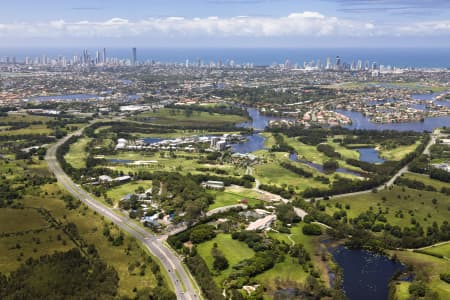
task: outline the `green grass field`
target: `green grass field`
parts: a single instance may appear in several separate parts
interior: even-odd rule
[[[381,148],[380,148],[379,152],[381,157],[386,160],[396,161],[400,160],[406,156],[408,154],[412,152],[420,145],[420,141],[415,142],[417,143],[411,145],[405,146],[400,146],[393,149],[389,149],[389,150]]]
[[[31,125],[28,127],[20,129],[14,130],[12,130],[0,131],[0,136],[7,136],[26,135],[34,135],[38,134],[47,135],[51,135],[53,134],[53,130],[48,128],[47,127],[46,125],[42,125],[38,124],[40,125]]]
[[[26,195],[24,204],[30,206],[42,206],[49,210],[56,219],[66,222],[73,222],[76,226],[81,237],[89,244],[94,244],[102,260],[106,263],[114,267],[118,273],[120,279],[118,293],[130,297],[134,297],[133,287],[140,289],[147,287],[154,287],[156,283],[155,278],[148,267],[145,276],[141,276],[129,272],[128,265],[137,261],[143,263],[147,256],[143,248],[140,247],[134,239],[126,235],[122,246],[115,247],[102,235],[102,230],[105,223],[100,216],[83,206],[75,210],[67,210],[64,203],[58,198],[64,193],[58,184],[49,184],[44,186],[41,196]],[[44,202],[42,201],[44,192],[48,192]],[[113,232],[118,233],[114,228]]]
[[[225,280],[228,277],[232,270],[232,266],[236,264],[245,259],[251,258],[254,254],[253,250],[248,247],[245,243],[232,239],[230,234],[218,234],[215,238],[202,244],[198,245],[197,250],[200,255],[206,262],[208,266],[212,273],[214,273],[213,266],[213,258],[211,254],[211,250],[214,243],[217,243],[219,249],[227,259],[229,263],[229,268],[223,271],[219,274],[214,276],[215,281],[220,287],[224,279]]]
[[[403,175],[406,178],[412,180],[416,180],[424,183],[424,184],[432,186],[439,190],[444,187],[450,188],[450,183],[443,182],[438,180],[432,179],[427,175],[408,172]]]
[[[409,299],[410,296],[409,291],[410,282],[396,282],[395,287],[395,298],[393,299],[400,300],[405,300]]]
[[[27,208],[26,209],[22,209],[0,208],[0,233],[9,233],[18,232],[36,229],[47,228],[48,224],[36,210]]]
[[[56,251],[66,251],[76,246],[61,229],[48,228],[43,231],[37,232],[21,233],[17,235],[11,235],[7,237],[0,237],[0,273],[8,273],[17,269],[28,257],[37,258],[44,255],[51,254]],[[58,240],[57,236],[61,236],[61,240]]]
[[[335,203],[340,203],[344,206],[349,203],[350,209],[346,210],[348,218],[354,218],[360,214],[367,211],[372,207],[375,213],[380,208],[383,212],[389,210],[385,216],[388,222],[392,225],[398,225],[402,227],[407,226],[412,226],[411,219],[413,216],[423,227],[430,226],[435,220],[439,224],[446,220],[450,220],[450,212],[448,208],[450,204],[450,198],[443,194],[435,192],[428,192],[395,186],[390,190],[384,190],[377,193],[369,193],[355,196],[338,198],[333,198],[329,201],[330,207],[326,206],[326,212],[331,215],[338,210],[335,206]],[[403,212],[403,219],[394,215],[399,211]],[[433,197],[438,200],[436,206],[432,202]],[[325,204],[329,202],[324,201],[321,203]]]
[[[204,156],[198,153],[174,152],[178,156],[172,159],[168,154],[161,158],[161,153],[145,153],[128,151],[126,152],[121,152],[116,155],[109,155],[104,158],[107,159],[138,160],[148,160],[157,161],[156,163],[145,166],[133,166],[122,164],[113,164],[109,165],[110,168],[115,170],[122,171],[126,174],[129,172],[148,171],[158,170],[159,171],[175,171],[183,174],[192,173],[192,174],[199,173],[205,173],[195,170],[198,168],[216,168],[223,169],[229,172],[230,175],[240,176],[245,174],[245,169],[236,167],[230,164],[219,165],[221,164],[213,165],[209,165],[197,162],[198,160]]]
[[[257,276],[256,279],[261,281],[269,290],[274,291],[279,286],[300,285],[304,284],[306,279],[309,274],[304,271],[303,267],[287,255],[285,261],[277,264],[271,269]],[[322,281],[328,286],[328,276],[326,263],[321,260],[321,254],[323,250],[320,242],[319,241],[320,237],[307,236],[302,233],[302,229],[305,223],[300,223],[291,228],[291,234],[277,233],[272,231],[268,233],[270,237],[284,242],[290,245],[294,244],[302,244],[308,252],[310,254],[314,267],[320,271]]]
[[[258,200],[258,194],[254,191],[250,190],[246,191],[238,191],[234,192],[233,190],[229,191],[218,191],[210,190],[209,193],[215,196],[215,202],[208,207],[208,211],[217,208],[232,205],[239,204],[241,200],[246,199],[249,205],[255,205],[264,201]]]
[[[439,278],[439,274],[444,273],[450,273],[450,261],[423,254],[406,251],[389,251],[390,254],[396,254],[397,258],[403,263],[412,265],[417,279],[425,281],[430,289],[438,293],[440,299],[447,299],[450,294],[450,284],[446,283]],[[404,291],[405,287],[401,287],[400,291],[400,295],[404,296],[409,294],[408,290]],[[401,299],[408,299],[406,298],[398,298]]]
[[[450,242],[447,242],[447,243],[436,246],[430,247],[428,247],[425,249],[424,250],[431,253],[442,255],[448,258],[450,258]]]
[[[75,168],[84,168],[86,165],[86,161],[87,155],[86,148],[88,144],[91,140],[90,138],[82,137],[75,143],[71,145],[69,151],[64,157],[65,160],[69,163]]]
[[[155,124],[183,126],[217,126],[245,122],[247,118],[235,115],[228,115],[213,113],[194,111],[191,115],[187,115],[185,110],[169,109],[164,108],[154,112],[148,112],[142,113],[133,118],[135,121],[144,121]]]
[[[152,187],[152,181],[150,180],[141,180],[137,181],[134,181],[127,183],[114,187],[107,191],[107,196],[113,200],[113,203],[117,204],[120,200],[123,197],[128,194],[130,194],[134,193],[137,188],[141,186],[146,190]]]
[[[284,183],[288,186],[293,186],[298,191],[302,191],[309,187],[327,188],[327,186],[311,178],[305,178],[298,175],[280,166],[278,163],[274,162],[255,166],[255,170],[254,175],[259,179],[262,184],[268,184],[282,186]]]

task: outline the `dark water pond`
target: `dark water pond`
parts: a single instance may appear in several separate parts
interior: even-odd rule
[[[387,258],[387,257],[363,250],[357,249],[349,249],[343,246],[340,246],[331,250],[334,259],[343,270],[343,288],[347,296],[351,300],[380,300],[387,299],[389,290],[388,285],[389,281],[396,272],[404,269],[403,265]]]

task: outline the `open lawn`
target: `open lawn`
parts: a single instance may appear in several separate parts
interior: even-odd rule
[[[409,282],[396,282],[395,287],[395,300],[405,300],[409,299],[410,295],[408,290],[411,283]]]
[[[383,212],[388,212],[384,214],[389,224],[403,227],[408,226],[412,226],[411,219],[413,218],[424,227],[429,226],[435,221],[439,224],[446,220],[450,220],[450,212],[448,208],[450,204],[450,198],[442,193],[421,191],[395,186],[392,189],[384,190],[377,193],[370,193],[347,197],[337,198],[333,198],[329,201],[322,201],[323,204],[329,204],[326,208],[326,212],[331,215],[338,210],[335,206],[336,203],[341,203],[344,208],[346,204],[350,205],[350,209],[346,210],[348,218],[354,218],[372,208],[374,212],[382,211]],[[431,203],[434,198],[437,200],[436,204]]]
[[[324,162],[331,159],[323,153],[317,150],[317,146],[313,146],[305,144],[297,140],[297,138],[285,138],[289,145],[293,147],[298,155],[298,159],[302,159],[318,164],[323,165]],[[344,160],[348,158],[359,159],[359,152],[355,150],[346,148],[335,143],[329,142],[327,144],[334,146],[336,151],[342,155],[342,159],[338,159],[339,166],[345,168],[359,172],[362,170],[352,165],[347,164]]]
[[[107,196],[112,199],[114,204],[117,204],[120,200],[123,197],[128,194],[130,194],[134,193],[137,188],[141,186],[146,190],[152,187],[152,181],[150,180],[141,180],[137,181],[134,181],[127,183],[114,187],[107,191]]]
[[[69,152],[64,156],[65,160],[69,163],[75,168],[84,168],[86,165],[86,161],[87,155],[86,148],[88,144],[91,140],[90,138],[82,137],[75,143],[71,145],[70,146]]]
[[[140,268],[136,268],[133,272],[129,272],[129,265],[137,263],[145,263],[148,256],[147,252],[132,238],[125,234],[123,245],[114,247],[102,233],[104,225],[110,223],[83,205],[76,209],[71,210],[67,209],[65,203],[60,198],[66,193],[59,184],[48,184],[40,187],[29,187],[25,190],[23,199],[15,200],[25,207],[41,207],[49,211],[54,218],[64,224],[72,223],[76,225],[78,234],[87,245],[93,244],[97,250],[101,259],[106,263],[116,269],[120,278],[119,282],[118,297],[125,296],[129,298],[135,297],[134,288],[140,289],[154,287],[156,283],[155,277],[152,273],[148,264],[144,276],[139,276]],[[16,210],[0,208],[0,225],[2,230],[10,232],[12,228],[15,232],[32,229],[32,232],[0,237],[0,272],[7,273],[14,270],[30,256],[37,257],[57,251],[65,251],[76,246],[61,229],[48,227],[48,223],[31,209]],[[27,173],[33,172],[40,173],[48,173],[45,162],[33,158],[33,163],[28,165],[21,161],[14,161],[7,163],[0,159],[1,172],[10,170],[14,177],[20,177]],[[112,234],[117,235],[118,231],[115,227],[111,227]],[[167,273],[162,269],[163,276],[167,277]]]
[[[428,255],[406,251],[389,251],[390,255],[395,253],[400,262],[412,265],[417,279],[425,281],[430,289],[438,293],[440,299],[447,299],[450,294],[450,284],[446,283],[439,278],[439,274],[444,273],[450,273],[450,262],[447,260],[441,259]],[[405,291],[401,290],[400,294],[405,295]]]
[[[53,216],[57,219],[66,222],[73,222],[77,227],[78,233],[87,244],[94,244],[98,252],[101,259],[116,269],[120,278],[118,291],[120,295],[124,295],[130,297],[134,297],[133,287],[140,289],[147,287],[154,287],[156,283],[155,277],[148,266],[144,276],[139,276],[139,268],[132,272],[128,270],[129,264],[137,262],[144,263],[147,255],[143,248],[138,245],[134,239],[125,234],[124,242],[122,246],[113,246],[102,233],[104,225],[110,223],[104,221],[102,217],[88,209],[86,206],[82,205],[76,210],[67,210],[64,202],[60,200],[60,196],[64,193],[58,184],[49,184],[42,187],[42,193],[47,192],[44,202],[44,195],[38,196],[25,196],[24,205],[35,206],[42,206],[50,211]],[[118,230],[113,226],[111,230],[115,236],[118,234]]]
[[[303,266],[299,265],[295,260],[286,255],[285,261],[277,264],[271,269],[257,276],[256,279],[259,280],[273,292],[279,286],[283,287],[288,286],[292,287],[292,284],[302,285],[309,274],[303,270]],[[326,252],[326,250],[322,248],[320,241],[319,242],[320,237],[307,236],[302,233],[302,228],[306,224],[302,222],[292,227],[290,234],[278,233],[272,231],[267,234],[271,237],[291,245],[294,243],[303,245],[310,255],[315,269],[320,270],[321,278],[328,287],[327,266],[321,259],[322,252]]]
[[[202,244],[198,245],[197,250],[200,255],[206,262],[208,266],[212,273],[214,273],[213,266],[213,258],[211,254],[211,250],[214,244],[217,243],[219,249],[227,259],[229,263],[229,268],[223,271],[219,274],[214,276],[214,279],[219,286],[221,286],[222,282],[228,277],[232,270],[232,266],[237,264],[241,261],[253,257],[254,253],[245,243],[232,239],[230,234],[218,234],[215,238]]]
[[[445,257],[450,259],[450,242],[447,242],[447,243],[436,246],[430,247],[425,248],[424,250],[427,252],[428,252],[445,256]]]
[[[391,149],[386,149],[379,147],[378,146],[379,150],[380,156],[381,157],[386,160],[396,161],[400,160],[406,156],[408,154],[412,152],[420,145],[420,141],[415,142],[417,143],[411,145],[405,146],[401,146]]]
[[[0,273],[8,273],[15,270],[30,257],[37,258],[44,255],[51,254],[56,251],[66,251],[76,246],[61,229],[49,228],[42,231],[23,233],[6,237],[0,237]],[[57,239],[59,235],[62,239]]]
[[[26,209],[22,209],[0,208],[0,233],[11,233],[24,231],[36,229],[42,229],[48,227],[48,224],[37,211],[36,209],[24,208]]]
[[[232,124],[245,122],[247,119],[241,116],[233,115],[228,115],[213,113],[194,111],[189,116],[188,110],[183,110],[164,108],[154,112],[148,112],[142,113],[133,118],[135,121],[145,121],[150,123],[163,125],[190,126],[216,126]]]
[[[428,176],[429,175],[414,173],[408,172],[403,175],[404,177],[409,179],[412,180],[416,180],[422,182],[427,185],[429,185],[435,187],[438,191],[442,189],[444,187],[450,188],[450,183],[448,183],[433,179]]]
[[[231,205],[240,204],[241,200],[246,199],[249,205],[255,205],[263,202],[258,199],[258,195],[255,191],[251,190],[245,191],[238,191],[234,192],[233,190],[229,191],[227,187],[227,191],[215,191],[213,190],[207,191],[215,196],[215,202],[208,207],[208,211],[217,208]]]
[[[47,135],[52,135],[54,130],[47,128],[47,126],[43,124],[38,124],[40,125],[31,125],[28,127],[20,129],[14,130],[10,130],[0,131],[0,136],[7,136],[26,135],[34,135],[38,134]]]
[[[440,92],[448,90],[448,87],[436,85],[431,86],[425,85],[421,82],[359,82],[361,83],[355,82],[347,82],[330,86],[337,88],[358,89],[367,88],[365,87],[377,85],[395,88],[411,89],[412,90],[422,92],[424,93],[429,91],[436,92]]]
[[[311,178],[306,178],[296,174],[280,166],[278,163],[274,162],[255,166],[255,170],[254,175],[263,184],[268,184],[282,186],[284,183],[288,186],[292,186],[298,191],[302,191],[309,187],[327,188],[327,186]]]
[[[171,158],[168,152],[152,153],[145,153],[128,151],[126,152],[121,152],[116,155],[111,155],[104,158],[107,159],[133,160],[150,161],[157,161],[147,166],[134,166],[123,164],[108,164],[111,169],[122,171],[127,174],[128,172],[149,171],[175,171],[184,174],[191,173],[193,174],[200,172],[195,169],[200,168],[216,168],[228,171],[230,175],[244,175],[245,169],[240,169],[230,164],[219,165],[221,164],[213,165],[209,165],[197,162],[204,156],[198,153],[189,153],[178,151],[173,153],[177,156]],[[165,156],[161,156],[162,153]]]

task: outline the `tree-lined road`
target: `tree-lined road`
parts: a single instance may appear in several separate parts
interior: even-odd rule
[[[164,239],[156,236],[152,234],[139,225],[134,223],[126,216],[116,214],[113,209],[98,201],[92,197],[89,193],[73,182],[69,176],[64,172],[56,158],[56,152],[58,148],[72,136],[81,134],[81,129],[62,139],[48,149],[45,159],[51,172],[53,172],[58,180],[69,193],[84,203],[93,210],[109,219],[121,229],[127,232],[141,242],[160,262],[167,271],[175,292],[178,299],[184,299],[189,300],[200,299],[200,295],[194,287],[193,279],[183,267],[179,257],[172,252],[164,243]]]

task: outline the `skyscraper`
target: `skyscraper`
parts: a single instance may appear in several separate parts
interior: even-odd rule
[[[132,65],[135,66],[137,62],[137,50],[134,46],[132,49]]]
[[[106,55],[106,48],[103,48],[103,52],[102,61],[105,65],[107,60]]]
[[[332,69],[332,65],[331,58],[329,57],[327,57],[326,62],[326,69],[328,70]]]
[[[341,58],[338,56],[336,56],[336,69],[338,69],[338,71],[341,67]]]

